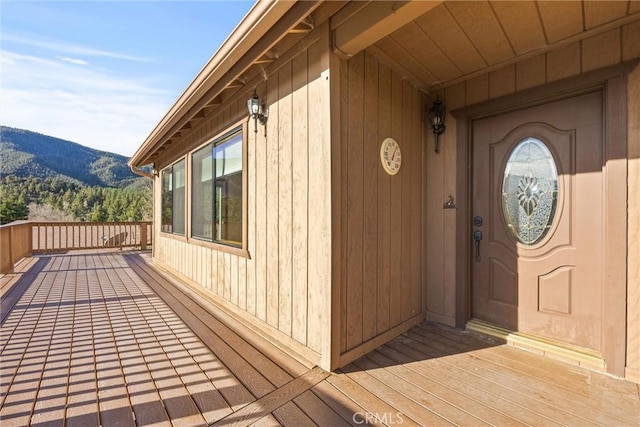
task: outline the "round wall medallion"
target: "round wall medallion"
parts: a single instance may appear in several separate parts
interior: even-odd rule
[[[389,175],[393,175],[397,174],[400,169],[402,160],[401,151],[397,141],[392,138],[387,138],[381,143],[380,154],[381,163],[383,168]]]

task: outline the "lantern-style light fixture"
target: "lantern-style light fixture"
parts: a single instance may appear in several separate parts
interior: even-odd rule
[[[257,134],[257,125],[258,121],[263,126],[266,124],[267,116],[263,107],[263,105],[255,90],[252,97],[248,99],[247,104],[249,115],[253,118],[255,123],[254,130]]]
[[[435,141],[435,152],[439,154],[439,136],[445,132],[446,128],[444,123],[446,111],[445,107],[438,97],[433,103],[429,110],[429,118],[433,133]]]

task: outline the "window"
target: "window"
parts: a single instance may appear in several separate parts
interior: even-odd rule
[[[242,126],[224,135],[192,154],[192,237],[233,246],[241,247],[243,243],[243,140]]]
[[[213,157],[212,155],[213,145],[212,143],[195,152],[192,156],[192,237],[208,240],[213,240],[213,214],[214,210],[213,193]]]
[[[552,154],[545,144],[537,138],[527,137],[518,143],[511,153],[505,168],[502,190],[502,205],[504,216],[508,227],[519,242],[526,245],[533,245],[541,241],[551,228],[556,212],[558,197],[558,177],[556,165]]]
[[[161,231],[171,233],[184,235],[185,231],[185,163],[184,159],[162,171],[161,223]]]

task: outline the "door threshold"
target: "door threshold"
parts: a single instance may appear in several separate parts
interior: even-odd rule
[[[506,329],[477,319],[472,319],[466,325],[466,329],[472,331],[502,339],[509,345],[526,350],[567,363],[586,368],[602,372],[606,372],[606,366],[601,354],[592,350],[553,340]]]

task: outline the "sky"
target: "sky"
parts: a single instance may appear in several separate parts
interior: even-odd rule
[[[179,0],[116,1],[70,0],[62,1],[0,0],[0,124],[32,131],[68,140],[100,150],[131,156],[151,132],[253,5],[255,1]]]

